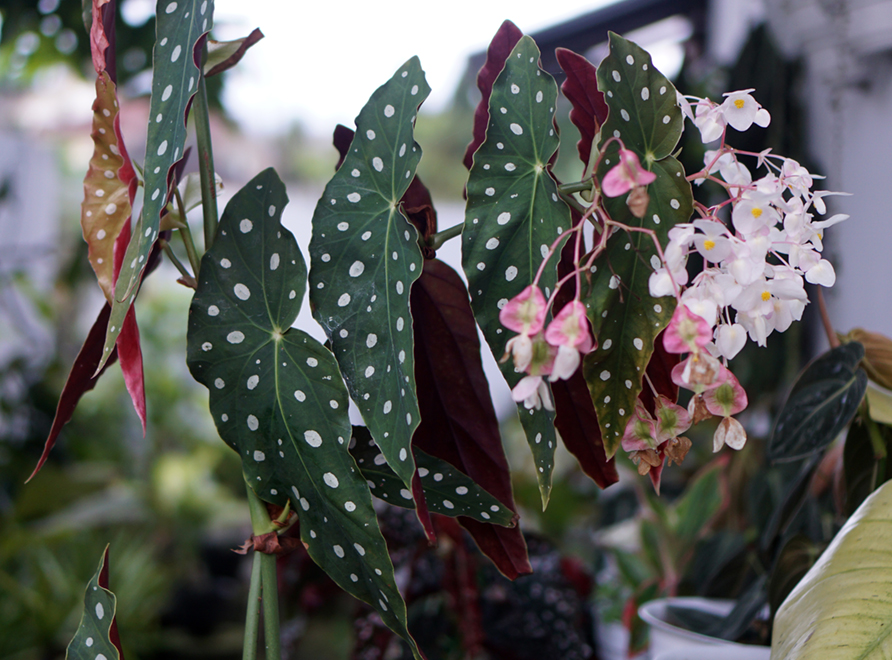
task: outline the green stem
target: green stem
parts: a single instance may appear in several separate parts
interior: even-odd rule
[[[592,190],[593,184],[592,178],[584,181],[558,185],[558,189],[560,193],[567,195],[580,192]]]
[[[439,249],[447,241],[461,235],[464,225],[462,222],[444,230],[431,235],[426,241],[427,245],[435,251]]]
[[[178,189],[174,189],[175,198],[179,209],[180,215],[183,220],[182,225],[178,226],[178,231],[181,236],[192,268],[196,278],[198,276],[200,264],[200,258],[197,253],[192,234],[190,229],[186,217],[185,205]]]
[[[276,556],[255,551],[255,565],[252,574],[252,590],[254,586],[254,575],[256,571],[260,586],[263,604],[264,620],[264,636],[266,652],[266,660],[281,660],[278,602]],[[246,480],[249,508],[251,516],[253,533],[256,537],[276,530],[270,519],[265,505]]]
[[[559,193],[562,200],[578,212],[584,215],[586,211],[586,207],[579,203],[571,194],[567,194],[562,191],[559,186]],[[593,223],[598,230],[601,228],[595,223]]]
[[[275,555],[259,553],[260,557],[263,594],[263,606],[264,636],[267,660],[281,660],[277,580],[277,559]]]
[[[208,99],[205,78],[203,74],[199,78],[198,86],[193,109],[199,165],[200,183],[202,198],[202,205],[205,251],[209,250],[212,245],[218,222],[218,214],[216,200],[215,180],[212,144],[210,131]],[[202,55],[202,65],[207,57],[207,46],[204,45]]]
[[[259,615],[261,592],[261,553],[254,554],[249,594],[248,598],[243,647],[243,660],[256,660],[257,643],[259,627]]]
[[[163,251],[167,257],[180,273],[183,280],[193,288],[197,286],[195,279],[178,258],[170,245],[167,241],[161,240],[160,244]]]

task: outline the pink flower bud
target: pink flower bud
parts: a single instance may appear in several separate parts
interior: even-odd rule
[[[645,186],[651,183],[656,179],[656,175],[641,167],[638,157],[634,152],[620,147],[619,155],[620,163],[613,167],[602,179],[601,188],[604,195],[608,197],[617,197],[629,191],[638,186]]]
[[[593,343],[589,330],[589,325],[584,305],[578,300],[573,300],[563,308],[549,325],[545,333],[546,341],[554,346],[564,346],[576,348],[583,353],[587,353],[593,349]]]
[[[500,311],[499,317],[501,324],[513,331],[530,335],[535,335],[543,329],[546,312],[546,298],[538,287],[529,285],[507,303]]]
[[[678,304],[669,325],[664,334],[663,340],[666,351],[672,353],[685,353],[690,352],[697,353],[712,340],[712,330],[710,324],[703,318],[691,312],[685,304]]]

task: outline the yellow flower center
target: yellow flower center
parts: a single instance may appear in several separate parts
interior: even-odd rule
[[[709,251],[713,249],[716,245],[714,241],[708,239],[704,241],[704,246],[705,250]]]
[[[767,291],[763,291],[761,295],[761,299],[764,301],[768,301],[769,300],[771,296],[770,292],[766,290]]]
[[[753,208],[751,212],[754,218],[758,218],[762,215],[763,211],[759,208]]]
[[[734,101],[734,106],[735,104],[736,108],[741,109],[744,107],[745,103],[746,102],[742,99],[738,99]]]

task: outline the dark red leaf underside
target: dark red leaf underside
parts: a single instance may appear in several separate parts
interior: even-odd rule
[[[415,334],[416,380],[422,421],[412,442],[425,452],[448,462],[467,475],[506,506],[515,511],[508,464],[502,447],[498,424],[481,361],[478,335],[466,288],[454,270],[438,260],[427,260],[421,276],[412,288],[411,303]],[[459,521],[471,534],[484,554],[490,558],[501,572],[511,579],[532,571],[520,527],[503,528],[460,517]]]
[[[565,48],[556,48],[556,56],[559,64],[567,77],[561,87],[563,94],[571,103],[570,119],[580,132],[581,138],[576,146],[584,167],[588,167],[595,137],[606,119],[608,112],[603,93],[598,89],[597,78],[597,68],[584,57]]]
[[[96,373],[102,355],[106,329],[111,309],[107,301],[90,330],[84,343],[77,356],[61,393],[53,422],[42,453],[34,470],[27,480],[31,480],[41,469],[55,444],[62,429],[70,420],[82,396],[94,388],[96,383],[109,366],[117,360],[120,343],[116,345],[102,370]],[[156,245],[150,256],[146,271],[146,278],[154,271],[160,262],[161,251]],[[170,231],[158,235],[165,240],[170,240]]]
[[[467,169],[471,169],[474,154],[484,141],[486,136],[486,130],[489,123],[489,102],[493,85],[498,76],[501,72],[509,55],[524,34],[510,21],[506,20],[502,24],[488,47],[486,62],[478,74],[477,85],[481,93],[482,97],[475,111],[472,140],[466,150],[463,162]]]
[[[97,381],[107,368],[117,360],[117,348],[113,349],[112,355],[97,375],[93,376],[102,356],[106,328],[110,312],[109,304],[105,303],[90,331],[72,367],[58,403],[53,423],[40,458],[28,481],[37,474],[47,459],[64,425],[70,420],[81,397],[94,388]]]

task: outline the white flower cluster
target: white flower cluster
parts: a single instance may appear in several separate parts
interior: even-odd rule
[[[714,344],[708,347],[714,355],[731,359],[743,348],[747,336],[764,347],[768,334],[783,331],[800,318],[808,301],[803,282],[832,287],[836,278],[833,266],[821,256],[823,230],[849,217],[841,214],[816,222],[811,211],[826,214],[825,196],[838,193],[811,190],[815,177],[796,161],[766,152],[758,154],[743,153],[726,145],[724,139],[728,125],[742,132],[754,124],[768,126],[770,116],[746,90],[725,95],[727,99],[720,105],[706,99],[693,98],[695,110],[687,98],[679,96],[679,105],[700,131],[704,144],[722,138],[719,148],[706,152],[704,170],[688,178],[698,183],[711,179],[726,188],[730,199],[712,208],[698,207],[700,219],[673,227],[663,260],[649,279],[650,293],[654,296],[679,295],[689,310],[705,319],[714,329]],[[682,292],[681,288],[688,283],[687,256],[696,250],[704,259],[705,267]],[[755,181],[750,170],[737,159],[743,155],[757,158],[757,168],[768,171]],[[725,225],[716,215],[729,204],[731,228]]]

